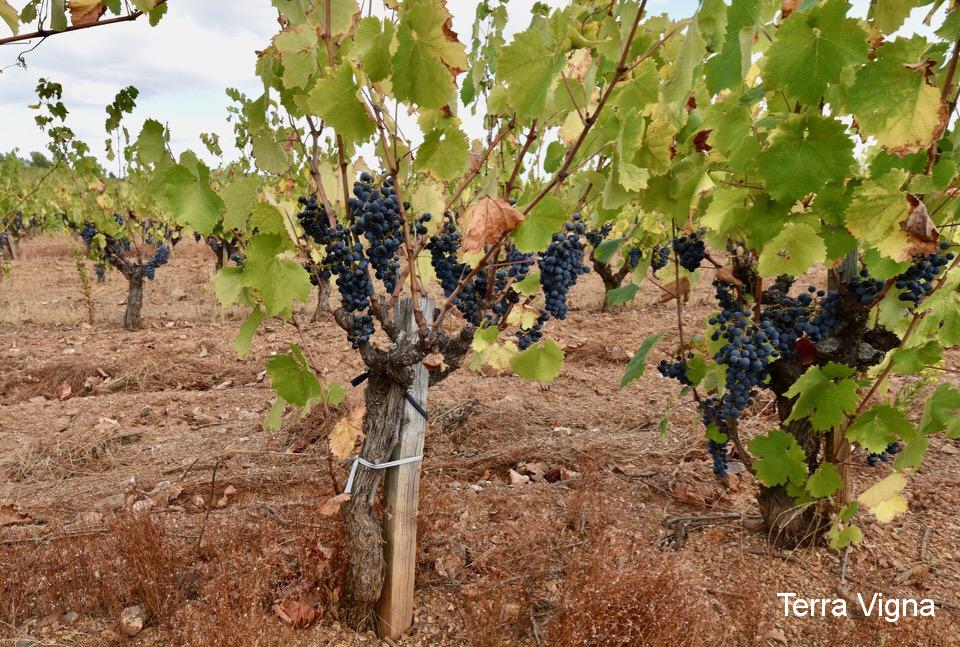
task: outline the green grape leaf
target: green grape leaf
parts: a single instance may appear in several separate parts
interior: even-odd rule
[[[955,278],[951,277],[945,285],[927,297],[918,310],[925,315],[918,327],[916,332],[938,339],[941,345],[946,348],[960,344],[960,295],[956,291]]]
[[[49,30],[57,32],[61,32],[67,29],[68,26],[66,14],[66,3],[61,0],[54,0],[49,3],[50,15],[50,19]]]
[[[525,253],[544,251],[550,244],[553,234],[557,232],[569,218],[568,211],[558,199],[552,196],[547,196],[536,205],[524,219],[513,233],[513,242],[518,250]]]
[[[826,259],[826,247],[823,240],[811,226],[801,223],[791,223],[786,225],[776,237],[765,244],[759,258],[757,267],[761,276],[766,277],[787,274],[795,276],[803,275],[814,264],[822,262]]]
[[[882,453],[892,443],[902,437],[910,434],[914,431],[913,427],[900,410],[885,404],[873,407],[859,416],[847,430],[846,435],[851,442],[856,442],[872,453]]]
[[[289,168],[289,160],[281,142],[277,141],[272,131],[260,131],[252,135],[253,154],[258,167],[265,171],[276,174],[283,174]]]
[[[928,365],[936,365],[942,358],[942,349],[938,341],[932,340],[921,346],[898,349],[893,356],[893,370],[902,375],[912,375],[920,372]]]
[[[661,332],[648,336],[642,343],[628,363],[627,369],[620,383],[620,388],[624,387],[630,383],[644,375],[646,368],[646,360],[648,355],[660,339],[665,334]]]
[[[760,5],[759,0],[732,0],[727,12],[727,26],[722,48],[719,53],[708,60],[705,65],[707,88],[712,95],[728,88],[738,88],[749,70],[755,31],[757,27]]]
[[[453,124],[449,124],[445,127],[435,128],[426,133],[423,142],[417,151],[417,155],[414,162],[414,170],[427,172],[437,179],[448,181],[457,178],[466,170],[468,162],[469,144],[467,137],[460,128]]]
[[[533,271],[528,273],[524,279],[513,284],[513,289],[517,291],[520,294],[528,296],[537,294],[540,290],[540,273],[537,271]]]
[[[863,534],[859,527],[851,525],[847,525],[841,529],[838,524],[833,524],[827,533],[830,548],[838,550],[848,547],[852,544],[856,544],[862,542]]]
[[[392,61],[394,94],[398,100],[411,102],[425,108],[440,108],[447,104],[454,95],[454,76],[468,67],[463,46],[452,31],[445,27],[445,23],[452,18],[441,0],[410,0],[403,3],[397,35],[396,48]]]
[[[349,63],[344,62],[334,72],[333,77],[317,81],[310,93],[299,103],[306,112],[318,115],[348,143],[363,142],[375,132],[375,123],[358,97],[359,89],[354,80],[353,70]]]
[[[856,80],[847,95],[846,107],[855,116],[861,133],[865,136],[873,136],[883,148],[900,156],[926,149],[940,136],[948,120],[946,107],[940,98],[941,90],[927,80],[928,67],[925,61],[905,61],[898,55],[900,48],[894,50],[893,54],[887,55],[891,44],[879,47],[877,59],[859,70]],[[901,37],[895,43],[901,43]]]
[[[845,223],[847,228],[860,242],[864,247],[873,247],[882,255],[897,261],[910,242],[908,236],[900,225],[909,217],[909,206],[906,195],[899,189],[907,177],[901,170],[891,170],[880,178],[867,180],[854,191],[852,200],[847,209]]]
[[[666,121],[653,121],[645,130],[642,143],[635,151],[633,161],[638,165],[648,170],[651,175],[660,175],[667,172],[670,168],[673,153],[672,149],[677,130],[674,125]]]
[[[806,485],[806,490],[812,497],[819,498],[830,496],[839,491],[843,484],[841,476],[835,465],[829,462],[824,462],[817,469],[808,479]]]
[[[240,327],[235,341],[235,345],[238,355],[241,357],[248,355],[251,349],[253,339],[259,326],[267,316],[259,304],[254,306],[250,313],[243,323]],[[236,268],[224,268],[227,269],[238,269]]]
[[[255,229],[262,233],[271,234],[286,235],[287,231],[283,215],[278,207],[262,202],[256,202],[251,213],[248,226],[251,230]]]
[[[750,443],[748,449],[755,457],[753,464],[757,479],[762,483],[769,487],[786,484],[788,481],[796,485],[801,485],[807,480],[807,468],[804,451],[798,444],[793,435],[779,429],[774,429],[765,436],[756,437]]]
[[[616,238],[614,239],[607,239],[600,243],[594,250],[594,258],[601,263],[608,264],[610,260],[623,244],[624,240],[623,238]]]
[[[802,419],[808,417],[813,428],[818,431],[827,431],[838,427],[844,420],[846,415],[854,413],[858,405],[857,383],[848,378],[854,374],[854,369],[841,364],[830,362],[824,367],[812,366],[799,378],[795,382],[784,395],[790,398],[796,398],[791,413],[786,422]]]
[[[887,523],[908,509],[907,502],[900,494],[907,485],[907,478],[898,472],[894,472],[865,491],[857,498],[858,502],[868,508],[880,523]]]
[[[498,66],[498,81],[507,85],[509,89],[508,98],[520,118],[539,117],[544,111],[553,81],[560,71],[564,64],[563,50],[558,46],[548,48],[546,32],[539,28],[532,28],[516,35],[511,43],[501,51]]]
[[[727,19],[727,8],[723,0],[704,0],[696,16],[699,30],[705,42],[708,51],[715,52],[719,50],[723,44],[726,35]]]
[[[283,414],[287,403],[283,398],[278,396],[272,405],[263,423],[264,428],[274,430],[279,429],[282,423]]]
[[[309,25],[299,24],[294,26],[288,27],[276,35],[273,40],[273,44],[280,56],[283,66],[283,84],[286,89],[303,88],[318,69],[317,51],[318,37],[317,31]]]
[[[202,235],[210,235],[217,224],[219,215],[224,206],[223,202],[210,185],[209,169],[201,163],[196,166],[197,174],[192,173],[189,169],[181,164],[174,164],[158,175],[155,186],[159,186],[158,202],[168,211]]]
[[[898,30],[913,9],[920,4],[927,4],[927,0],[873,0],[870,4],[868,16],[883,34],[891,34]]]
[[[224,230],[237,229],[242,231],[246,229],[248,218],[256,203],[261,181],[256,176],[242,176],[232,180],[221,189],[220,195],[225,207],[223,218],[223,226]]]
[[[214,277],[214,291],[221,305],[225,307],[237,302],[244,288],[242,282],[242,269],[234,267],[225,267]]]
[[[387,78],[390,73],[390,62],[391,58],[390,49],[394,35],[394,23],[386,20],[381,26],[381,21],[377,17],[369,16],[360,21],[355,37],[356,51],[359,55],[357,60],[361,65],[369,81],[375,83]]]
[[[276,315],[291,307],[294,301],[307,302],[310,298],[312,288],[307,271],[297,262],[281,257],[289,248],[289,243],[282,237],[271,234],[259,234],[251,238],[245,250],[246,260],[243,270],[242,281],[244,286],[258,289],[268,316]]]
[[[146,165],[157,164],[170,159],[166,147],[165,127],[159,122],[148,118],[144,123],[134,147],[137,153],[140,163]]]
[[[817,115],[801,114],[788,116],[772,134],[770,146],[759,155],[760,172],[769,193],[777,200],[793,201],[811,193],[815,193],[828,183],[842,179],[854,164],[853,143],[846,133],[846,126],[834,119]]]
[[[927,401],[918,426],[919,432],[925,436],[937,433],[952,424],[960,422],[960,390],[948,384],[940,384]]]
[[[636,284],[630,283],[630,284],[617,288],[606,291],[606,303],[611,306],[618,306],[633,300],[638,292],[639,288]]]
[[[559,375],[564,357],[564,352],[553,340],[545,340],[529,347],[512,358],[510,364],[515,373],[520,377],[528,380],[542,382],[550,382]]]
[[[302,408],[312,401],[322,397],[323,391],[321,384],[306,363],[298,349],[294,348],[297,356],[283,354],[274,356],[267,364],[267,373],[271,380],[271,385],[278,395],[288,402]]]
[[[782,23],[768,52],[763,74],[764,82],[769,89],[781,89],[790,97],[815,106],[825,94],[828,85],[839,81],[843,68],[866,63],[868,50],[867,35],[855,19],[846,17],[850,4],[844,0],[829,0],[823,4],[816,5],[807,13],[794,11]]]
[[[680,50],[672,67],[672,72],[670,77],[663,86],[662,95],[665,103],[677,103],[683,105],[687,100],[692,91],[695,70],[703,61],[705,54],[705,42],[701,36],[696,22],[691,22],[687,28],[685,37]]]

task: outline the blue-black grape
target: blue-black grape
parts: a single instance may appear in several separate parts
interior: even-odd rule
[[[549,313],[545,310],[541,309],[540,314],[534,326],[526,330],[518,330],[516,334],[517,338],[517,344],[520,351],[524,350],[541,339],[543,335],[542,331],[542,327],[550,317]]]
[[[701,263],[705,257],[706,251],[705,245],[700,232],[692,232],[694,233],[675,238],[672,244],[673,250],[677,257],[680,265],[688,271],[692,272],[699,268]]]
[[[709,438],[708,443],[708,451],[713,461],[713,471],[716,476],[722,476],[726,474],[728,466],[727,443],[719,443]]]
[[[956,256],[952,253],[944,253],[950,247],[950,243],[944,242],[939,244],[939,250],[933,254],[915,257],[907,270],[896,278],[895,285],[898,289],[905,290],[899,295],[898,300],[919,304],[922,300],[933,288],[933,282],[944,270],[951,260]]]
[[[629,248],[626,253],[625,260],[627,267],[632,270],[637,268],[642,258],[642,250],[638,247]]]
[[[653,273],[664,267],[668,264],[670,251],[666,246],[658,245],[653,248],[651,259],[651,266]]]
[[[554,234],[550,245],[539,257],[540,280],[546,301],[545,308],[554,317],[561,320],[565,319],[568,312],[567,296],[571,287],[576,284],[578,277],[589,272],[589,268],[583,265],[583,255],[584,247],[580,237],[586,231],[579,214],[574,214],[572,220],[565,225],[566,232]]]
[[[599,228],[585,232],[585,237],[592,247],[598,247],[608,236],[612,229],[613,223],[609,221]]]

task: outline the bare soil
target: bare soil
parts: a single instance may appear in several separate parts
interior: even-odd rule
[[[632,305],[601,313],[602,283],[590,274],[574,290],[574,307],[566,322],[550,322],[546,333],[567,349],[563,373],[549,388],[487,371],[462,370],[430,391],[430,420],[422,478],[416,623],[401,645],[733,644],[762,645],[960,644],[960,528],[958,444],[934,438],[926,466],[909,482],[910,513],[884,526],[861,514],[864,542],[846,555],[822,548],[772,553],[756,519],[755,481],[746,474],[714,479],[695,407],[654,370],[624,389],[618,388],[629,357],[647,335],[666,330],[660,349],[677,342],[675,303],[660,304],[658,287],[645,282]],[[213,253],[185,240],[145,290],[144,331],[124,332],[122,322],[126,282],[115,273],[93,288],[95,323],[89,326],[68,237],[51,235],[22,242],[23,255],[0,285],[0,638],[58,645],[376,645],[376,635],[351,633],[334,621],[340,548],[336,518],[320,515],[318,506],[332,494],[324,435],[333,421],[320,410],[305,419],[291,412],[278,432],[260,425],[273,399],[263,370],[269,356],[301,341],[295,329],[276,320],[264,325],[248,357],[239,359],[232,343],[244,312],[220,308],[212,292]],[[363,369],[333,322],[305,323],[305,335],[324,379],[346,382]],[[855,617],[856,594],[936,599],[938,618],[893,623]],[[803,598],[850,598],[851,618],[785,618],[777,592],[798,592]],[[702,280],[683,309],[684,331],[697,331],[713,300],[709,280]],[[319,609],[317,620],[299,630],[282,621],[272,607],[293,600]],[[748,438],[777,424],[771,397],[761,396],[744,425]],[[508,471],[539,463],[568,478],[511,485]],[[146,607],[146,629],[128,639],[118,621],[121,608],[137,604]],[[883,475],[859,450],[853,456],[854,493]],[[335,474],[342,484],[349,465],[337,464]],[[18,512],[26,523],[3,523]]]

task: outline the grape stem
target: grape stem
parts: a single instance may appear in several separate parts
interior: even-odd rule
[[[144,15],[143,11],[137,10],[127,15],[115,17],[105,20],[79,25],[72,25],[60,31],[49,29],[41,29],[31,32],[8,37],[0,39],[0,45],[4,45],[36,38],[46,38],[54,35],[82,30],[87,28],[103,26],[129,21],[133,21]],[[166,3],[166,0],[158,0],[153,8],[155,8]]]
[[[510,176],[505,186],[505,195],[509,196],[516,187],[516,180],[522,166],[522,162],[529,149],[532,144],[538,137],[537,130],[538,119],[533,119],[521,149],[519,152]]]

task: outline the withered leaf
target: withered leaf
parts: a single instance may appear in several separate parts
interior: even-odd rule
[[[329,516],[336,514],[344,503],[350,499],[351,495],[347,493],[342,493],[331,497],[321,504],[319,511],[322,515]]]
[[[465,255],[484,251],[485,246],[497,244],[505,235],[514,231],[524,219],[524,215],[504,198],[493,199],[485,195],[469,208],[466,213],[468,224],[461,247],[461,253]]]
[[[672,281],[662,286],[665,293],[659,298],[659,303],[665,303],[671,301],[679,295],[686,301],[689,299],[690,284],[689,277],[680,277],[679,281]]]
[[[355,407],[336,424],[329,434],[329,447],[332,454],[339,459],[344,459],[351,455],[356,444],[363,435],[363,425],[365,413],[365,408],[362,404]]]

